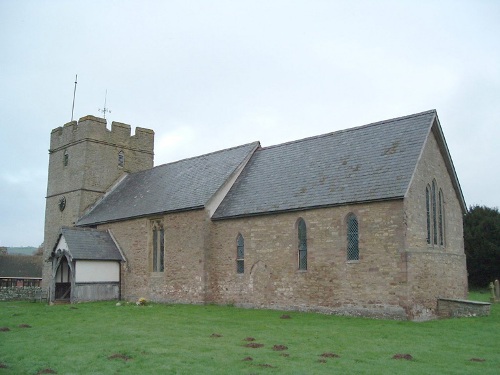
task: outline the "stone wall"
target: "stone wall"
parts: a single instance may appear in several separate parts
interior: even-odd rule
[[[406,307],[409,318],[416,320],[424,320],[435,317],[437,312],[437,297],[467,299],[467,284],[465,258],[465,254],[451,254],[443,251],[431,250],[426,251],[408,251],[406,254],[407,283],[408,287],[408,299]]]
[[[449,253],[464,254],[463,235],[463,214],[458,195],[454,187],[444,159],[433,132],[431,132],[415,171],[413,178],[405,198],[406,235],[405,242],[405,248],[412,250],[428,250],[432,249]],[[427,244],[427,218],[425,188],[435,180],[438,188],[443,191],[444,201],[444,246]]]
[[[452,299],[438,298],[438,316],[441,318],[468,317],[488,316],[490,314],[491,304],[486,302],[471,301],[456,299]]]
[[[367,315],[397,318],[406,318],[405,312],[399,303],[406,294],[406,286],[400,282],[400,253],[403,249],[403,200],[327,208],[296,212],[218,221],[212,224],[211,244],[207,263],[208,301],[214,302],[266,308],[310,310],[352,315]],[[347,244],[346,217],[351,212],[357,216],[359,224],[359,261],[347,261],[346,248]],[[300,217],[305,220],[307,229],[308,271],[298,270],[298,244],[297,221]],[[239,233],[243,235],[245,248],[245,270],[243,274],[236,274],[236,239]]]
[[[441,151],[434,130],[429,135],[405,199],[405,218],[406,224],[405,247],[405,254],[403,254],[402,275],[406,280],[408,287],[407,300],[404,304],[410,318],[418,320],[435,317],[438,297],[466,299],[468,292],[466,261],[463,240],[463,213],[458,193],[455,189],[449,173],[449,168]],[[436,180],[437,190],[442,189],[444,200],[444,245],[427,244],[427,213],[425,188]]]
[[[8,287],[6,288],[0,288],[0,301],[23,300],[33,300],[37,292],[41,292],[42,288],[40,287]]]
[[[126,261],[122,266],[122,297],[127,300],[136,300],[142,297],[152,301],[165,302],[204,303],[205,299],[205,265],[207,230],[208,217],[205,210],[200,209],[185,212],[168,214],[152,218],[131,220],[125,223],[102,225],[100,229],[106,228],[110,229],[125,255]],[[162,222],[165,232],[165,267],[164,272],[153,272],[152,263],[152,222]]]

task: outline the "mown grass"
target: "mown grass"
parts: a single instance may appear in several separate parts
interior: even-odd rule
[[[132,304],[117,306],[112,302],[49,306],[44,304],[24,302],[1,302],[0,307],[0,326],[10,331],[0,331],[0,374],[33,374],[54,372],[60,374],[332,374],[499,374],[500,356],[498,349],[500,330],[500,306],[492,306],[492,314],[488,317],[441,320],[421,323],[328,316],[323,314],[240,309],[233,307],[153,304],[139,307]],[[392,359],[395,354],[411,354],[412,360]],[[488,294],[475,293],[470,299],[487,300]],[[275,345],[287,346],[287,350],[272,350]],[[251,343],[264,344],[259,348],[245,347]],[[291,319],[282,319],[283,315],[289,315]]]

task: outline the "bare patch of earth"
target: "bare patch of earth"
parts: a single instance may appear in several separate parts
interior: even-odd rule
[[[396,354],[391,358],[396,359],[400,359],[411,360],[413,359],[412,355],[408,354]]]
[[[50,368],[45,368],[47,369],[43,369],[37,372],[37,375],[46,374],[56,374],[58,373],[54,370]]]
[[[324,352],[326,353],[322,353],[320,356],[324,358],[339,358],[340,356],[338,354],[330,352]]]
[[[245,347],[254,348],[260,348],[264,346],[264,344],[257,343],[253,342],[246,344]]]
[[[274,345],[273,348],[274,351],[280,351],[287,350],[288,348],[287,346],[283,345]]]
[[[120,353],[116,353],[108,357],[108,360],[118,359],[126,361],[133,359],[131,357]]]

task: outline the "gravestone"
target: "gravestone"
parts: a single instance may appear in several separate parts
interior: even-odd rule
[[[495,302],[495,286],[493,282],[490,282],[489,284],[489,288],[491,293],[490,298],[490,302],[493,303]]]

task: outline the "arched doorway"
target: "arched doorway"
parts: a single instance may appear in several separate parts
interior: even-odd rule
[[[53,259],[53,280],[54,282],[53,287],[54,293],[53,300],[60,301],[71,301],[71,292],[73,272],[72,262],[68,258],[64,252],[60,256]]]

